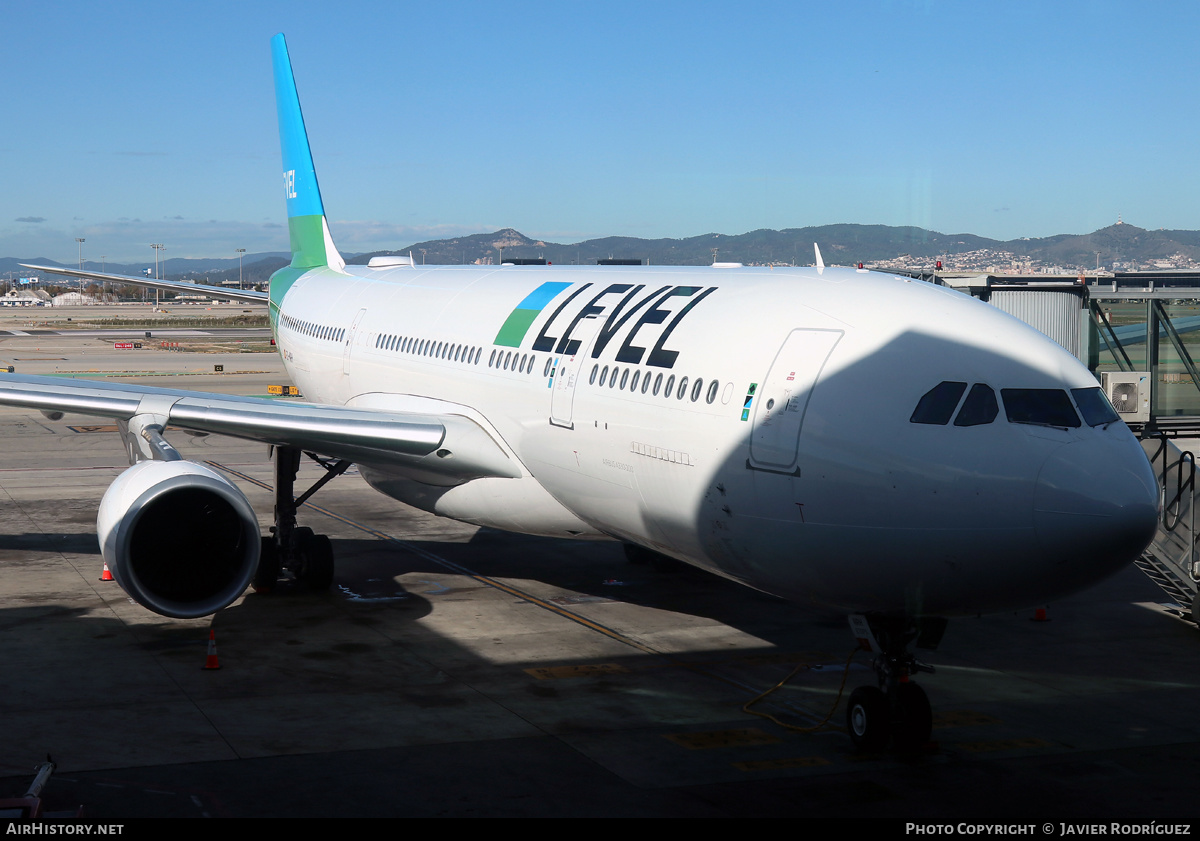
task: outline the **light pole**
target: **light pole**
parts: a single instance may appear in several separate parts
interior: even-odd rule
[[[79,264],[78,268],[82,272],[83,268],[82,255],[82,245],[85,241],[85,238],[74,238],[78,245],[78,260]],[[82,304],[83,288],[83,278],[79,277],[79,290],[81,298],[81,302]]]
[[[164,244],[158,243],[152,243],[151,247],[155,249],[156,255],[155,278],[159,280],[159,259],[160,251],[165,247]],[[156,288],[156,299],[155,306],[156,312],[159,307],[159,289]]]
[[[243,283],[242,262],[243,255],[247,249],[243,248],[237,248],[236,251],[239,256],[239,290],[244,289]]]

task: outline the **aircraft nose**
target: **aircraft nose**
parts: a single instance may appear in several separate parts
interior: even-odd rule
[[[1157,527],[1159,508],[1159,486],[1146,456],[1132,435],[1097,430],[1097,434],[1056,449],[1046,460],[1038,476],[1033,507],[1035,525],[1045,560],[1049,562],[1053,588],[1064,594],[1090,585],[1133,561],[1151,540]]]

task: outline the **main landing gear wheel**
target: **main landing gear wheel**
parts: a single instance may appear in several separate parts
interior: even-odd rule
[[[882,691],[873,686],[861,686],[852,691],[847,709],[847,729],[856,750],[865,753],[873,753],[881,751],[885,748],[891,735],[891,716],[887,699]]]
[[[295,572],[297,579],[310,589],[316,591],[328,590],[332,584],[334,569],[334,561],[331,543],[327,536],[314,534],[311,529],[299,527],[296,531],[297,541],[297,565]]]
[[[261,542],[259,564],[252,582],[252,587],[256,593],[265,595],[273,590],[281,574],[281,568],[278,551],[274,537],[263,536]]]

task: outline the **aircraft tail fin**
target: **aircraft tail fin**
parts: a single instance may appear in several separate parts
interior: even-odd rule
[[[293,257],[291,266],[295,268],[310,268],[328,266],[338,270],[344,269],[345,263],[332,240],[327,223],[284,35],[280,32],[271,39],[272,57],[287,209],[290,244]]]

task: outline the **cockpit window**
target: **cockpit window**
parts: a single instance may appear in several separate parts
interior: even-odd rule
[[[1086,424],[1093,427],[1116,421],[1119,417],[1101,388],[1083,388],[1070,390]]]
[[[993,423],[998,414],[998,403],[993,389],[983,383],[976,383],[972,387],[962,407],[954,421],[954,425],[962,427]]]
[[[1056,389],[1002,389],[1001,392],[1008,420],[1013,423],[1018,423],[1068,428],[1076,428],[1080,426],[1080,421],[1065,391]]]
[[[948,423],[966,387],[966,383],[960,382],[943,381],[922,396],[910,419],[912,423],[944,425]]]

